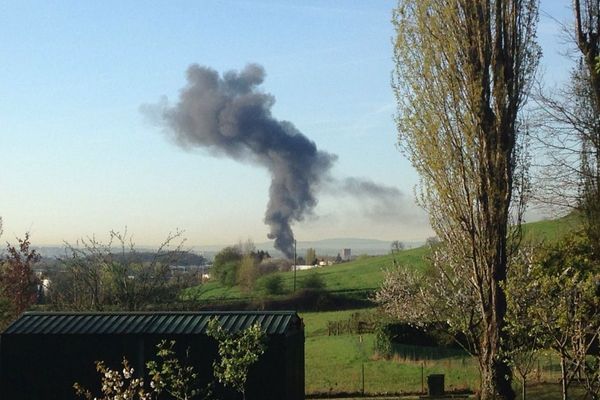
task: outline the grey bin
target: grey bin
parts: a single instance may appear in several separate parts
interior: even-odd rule
[[[444,380],[445,374],[432,374],[427,377],[428,392],[429,396],[443,396],[445,391],[444,386]]]

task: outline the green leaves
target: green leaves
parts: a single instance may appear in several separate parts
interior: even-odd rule
[[[256,324],[245,330],[236,334],[230,334],[223,329],[215,317],[209,323],[206,331],[208,336],[212,337],[218,341],[218,352],[220,358],[213,363],[215,377],[223,384],[234,389],[240,393],[245,397],[245,390],[248,372],[250,367],[257,362],[259,358],[265,351],[265,335],[262,331],[260,325]]]
[[[194,398],[201,392],[197,386],[196,382],[198,375],[192,366],[186,366],[182,365],[173,349],[176,341],[169,341],[163,340],[157,346],[157,354],[159,361],[151,361],[147,363],[148,373],[151,379],[150,385],[154,392],[158,395],[164,392],[170,395],[173,399],[180,400],[186,400]]]
[[[199,377],[193,366],[182,363],[174,349],[176,342],[163,340],[157,346],[157,360],[146,362],[147,372],[150,379],[150,389],[144,386],[144,379],[134,377],[134,370],[124,358],[122,363],[123,371],[111,370],[101,361],[96,363],[97,370],[101,376],[103,397],[98,400],[146,400],[167,398],[177,400],[187,400],[195,398],[210,398],[211,394],[212,383],[205,388],[199,388]],[[213,364],[214,374],[217,379],[226,386],[234,389],[244,396],[249,368],[256,363],[265,350],[265,335],[258,323],[245,330],[233,335],[223,329],[216,318],[210,320],[207,329],[207,335],[217,340],[219,357]],[[91,392],[76,382],[73,386],[77,395],[88,400],[96,399]]]
[[[585,232],[573,233],[562,241],[545,248],[531,249],[512,264],[508,281],[506,286],[508,303],[507,330],[512,352],[511,356],[519,372],[525,376],[526,368],[520,372],[518,364],[524,360],[522,356],[538,349],[550,347],[560,354],[564,368],[562,372],[563,388],[565,394],[570,382],[577,376],[583,377],[584,386],[592,396],[597,396],[600,389],[598,378],[597,359],[590,355],[590,350],[600,334],[600,298],[597,293],[600,276],[600,261],[594,253],[593,245]],[[524,359],[529,362],[533,359]]]

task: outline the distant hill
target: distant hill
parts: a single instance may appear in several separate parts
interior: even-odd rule
[[[311,248],[315,249],[317,256],[330,256],[334,257],[345,248],[350,248],[353,256],[363,255],[367,255],[371,256],[388,254],[390,251],[391,241],[380,240],[376,239],[352,238],[334,238],[312,241],[297,241],[297,255],[303,257],[307,249]],[[193,251],[201,252],[209,258],[228,245],[195,246]],[[258,250],[268,251],[273,257],[284,257],[281,253],[273,247],[273,242],[262,242],[254,244]],[[424,241],[412,241],[408,242],[403,242],[407,249],[419,247],[423,245]]]

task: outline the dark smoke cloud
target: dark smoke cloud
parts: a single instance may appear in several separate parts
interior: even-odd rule
[[[220,76],[217,71],[204,66],[192,65],[187,69],[187,84],[180,92],[177,104],[169,105],[166,100],[162,104],[142,106],[142,111],[153,121],[164,127],[167,133],[184,149],[203,148],[214,154],[254,163],[266,167],[271,175],[270,196],[265,215],[265,223],[270,227],[269,238],[275,240],[274,246],[288,257],[293,255],[293,233],[290,225],[310,215],[317,203],[316,196],[317,189],[337,195],[346,195],[359,200],[365,205],[365,215],[375,220],[389,219],[390,215],[398,215],[398,198],[403,195],[398,189],[358,178],[332,179],[329,174],[337,157],[333,154],[318,150],[315,144],[295,128],[292,123],[275,119],[270,112],[275,100],[272,95],[261,92],[257,87],[264,81],[265,71],[260,65],[250,64],[240,71],[230,71]]]
[[[255,64],[250,64],[240,71],[227,71],[222,77],[213,69],[197,65],[190,66],[187,71],[187,85],[181,90],[179,100],[174,106],[163,104],[160,114],[160,122],[182,148],[206,148],[210,151],[236,159],[251,161],[267,168],[271,175],[270,196],[265,216],[265,222],[270,228],[269,238],[275,240],[275,247],[289,257],[293,255],[293,233],[290,224],[300,220],[316,206],[315,191],[321,181],[328,173],[336,159],[335,155],[318,150],[315,144],[302,134],[289,122],[273,118],[270,111],[275,101],[274,97],[257,90],[265,76],[264,68]]]

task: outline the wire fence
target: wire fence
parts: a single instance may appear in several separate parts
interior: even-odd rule
[[[480,380],[476,359],[456,349],[442,349],[413,346],[401,346],[391,359],[382,359],[372,358],[361,361],[356,360],[342,364],[333,365],[329,368],[325,367],[307,370],[306,389],[307,396],[316,396],[365,395],[423,394],[427,393],[427,376],[435,374],[443,374],[445,391],[458,393],[475,392],[479,386]],[[560,382],[560,358],[555,354],[549,351],[538,354],[533,367],[527,378],[527,385]],[[516,387],[521,385],[515,376]]]

